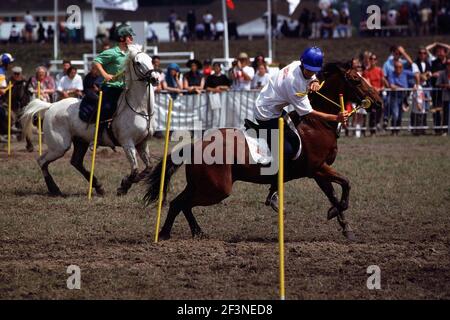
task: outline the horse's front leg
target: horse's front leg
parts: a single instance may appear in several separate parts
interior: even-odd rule
[[[129,144],[129,145],[122,146],[124,150],[128,160],[130,162],[131,170],[130,175],[125,176],[122,180],[120,186],[117,190],[117,195],[119,196],[127,194],[128,191],[132,185],[136,180],[138,173],[138,164],[135,146],[133,144]]]
[[[146,138],[145,140],[136,146],[137,151],[139,155],[145,166],[144,170],[139,173],[136,179],[136,183],[137,182],[141,181],[144,176],[151,171],[152,167],[151,168],[150,153],[149,148],[148,141]]]
[[[349,180],[345,177],[341,175],[328,165],[324,164],[314,175],[314,179],[333,205],[328,212],[328,220],[337,217],[339,223],[343,230],[343,234],[350,240],[355,240],[355,237],[344,215],[344,211],[348,209],[350,187]],[[342,189],[342,194],[340,202],[336,195],[332,182],[334,182],[340,185]]]

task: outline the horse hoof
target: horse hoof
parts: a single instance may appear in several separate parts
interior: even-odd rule
[[[270,206],[275,212],[278,212],[279,211],[278,202],[279,204],[278,197],[278,193],[276,192],[272,193],[274,194],[269,195],[266,199],[265,204],[266,206]]]
[[[343,235],[348,239],[346,240],[353,241],[351,242],[357,241],[355,234],[354,235],[353,231],[343,231]]]
[[[123,188],[118,188],[117,191],[117,196],[123,196],[127,194],[128,190]]]
[[[50,193],[49,191],[49,196],[54,197],[63,197],[63,195],[61,191],[51,191]]]
[[[158,239],[163,241],[165,240],[169,240],[170,238],[170,234],[168,233],[160,232],[158,236]]]
[[[194,233],[192,237],[197,240],[207,239],[210,237],[207,234],[202,231],[197,231],[199,232]]]
[[[339,211],[336,207],[331,207],[328,211],[327,215],[327,219],[330,220],[338,216],[340,212]]]
[[[106,193],[103,187],[98,187],[95,189],[98,196],[103,197],[105,194]]]

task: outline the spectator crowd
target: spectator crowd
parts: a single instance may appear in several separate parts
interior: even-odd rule
[[[387,60],[380,63],[376,54],[366,51],[351,59],[351,66],[384,97],[384,110],[360,109],[352,120],[352,127],[356,128],[355,135],[359,136],[367,131],[372,134],[389,126],[393,135],[397,134],[402,126],[402,114],[409,110],[413,134],[423,134],[427,121],[427,117],[431,113],[436,135],[445,132],[439,127],[448,125],[450,96],[449,86],[450,64],[449,54],[450,46],[445,43],[433,43],[426,46],[418,48],[414,58],[402,46],[392,46]],[[181,66],[175,63],[169,63],[164,70],[161,66],[161,57],[153,56],[154,67],[160,74],[159,84],[156,88],[157,92],[168,92],[175,98],[181,95],[208,92],[217,93],[230,90],[237,91],[260,90],[269,82],[269,69],[264,56],[260,54],[251,59],[246,52],[241,52],[235,59],[230,68],[225,70],[221,63],[208,60],[202,62],[196,59],[191,59]],[[12,82],[15,92],[23,88],[23,95],[28,95],[31,99],[37,97],[39,90],[41,99],[52,102],[69,97],[81,98],[85,95],[97,95],[103,80],[94,66],[83,79],[77,72],[77,68],[67,60],[63,61],[61,72],[55,75],[50,74],[47,66],[38,66],[31,77],[26,77],[19,65],[15,64],[13,68],[8,68],[14,60],[12,55],[5,53],[0,56],[0,102],[5,103],[5,94],[8,81]],[[321,9],[322,22],[314,26],[314,14],[304,8],[296,24],[284,21],[280,32],[289,37],[314,37],[330,38],[336,35],[346,37],[350,35],[349,6],[345,1],[339,11],[330,7]],[[214,19],[212,13],[207,10],[198,22],[195,13],[192,9],[187,15],[187,23],[183,25],[175,11],[171,12],[168,18],[170,34],[172,41],[198,39],[218,40],[223,36],[223,21]],[[428,13],[427,26],[417,23],[418,33],[425,34],[436,31],[439,25],[433,25],[432,21],[439,21],[440,15],[447,14],[445,7],[429,5],[425,0],[419,7],[406,3],[401,4],[396,15],[396,23],[408,21],[417,8],[420,17]],[[25,26],[21,32],[11,29],[10,41],[33,42],[33,30],[36,26],[32,15],[27,11],[24,17]],[[97,27],[97,39],[104,49],[110,48],[109,42],[114,40],[116,26],[115,22],[109,29],[102,20]],[[54,34],[39,23],[38,34],[38,42],[48,41]],[[70,32],[65,33],[60,29],[60,36],[69,37]],[[0,118],[5,116],[4,108],[0,108]],[[348,109],[357,107],[349,101]],[[184,73],[180,71],[186,67],[188,71]],[[14,106],[15,112],[20,106]]]
[[[450,2],[444,1],[422,0],[420,4],[405,1],[401,3],[386,2],[381,8],[380,16],[381,30],[368,30],[366,22],[368,15],[366,11],[367,6],[362,5],[360,14],[363,18],[359,27],[359,33],[363,36],[410,36],[438,34],[446,34],[450,32]],[[351,16],[349,2],[345,1],[334,4],[324,1],[325,5],[320,1],[317,10],[303,8],[297,18],[284,18],[273,13],[271,17],[271,22],[272,35],[277,38],[296,38],[323,39],[351,37],[354,33]],[[184,21],[173,9],[168,17],[170,41],[211,40],[218,40],[223,37],[224,27],[223,21],[214,17],[211,12],[207,11],[198,19],[194,10],[189,10]],[[228,20],[229,35],[233,40],[239,37],[236,21]],[[149,31],[149,39],[157,40],[151,25]],[[267,16],[264,17],[267,26]]]
[[[444,43],[433,43],[429,45],[418,48],[415,60],[402,46],[392,46],[387,60],[381,64],[376,54],[366,51],[359,56],[352,59],[351,66],[355,70],[383,96],[384,104],[383,110],[368,110],[360,109],[353,119],[353,125],[356,129],[356,135],[365,134],[366,121],[368,116],[368,125],[371,134],[375,134],[382,124],[385,129],[389,126],[393,135],[397,135],[402,126],[402,113],[410,111],[410,124],[413,134],[417,135],[425,133],[424,128],[427,124],[427,115],[431,112],[436,134],[446,134],[447,130],[442,130],[441,126],[447,126],[449,118],[449,108],[450,98],[449,93],[450,85],[450,60],[449,56],[450,46]],[[355,107],[349,103],[348,109]]]
[[[381,29],[369,30],[367,26],[367,19],[370,15],[366,11],[367,6],[361,5],[361,12],[356,14],[347,1],[332,3],[328,1],[319,1],[319,7],[315,10],[305,7],[301,10],[297,18],[285,18],[274,13],[271,17],[271,22],[272,35],[277,38],[293,38],[324,39],[350,37],[355,34],[353,25],[357,21],[352,21],[351,17],[361,15],[362,19],[359,25],[359,35],[364,36],[410,36],[444,34],[450,33],[450,2],[441,0],[423,0],[418,4],[410,1],[396,2],[387,2],[382,6],[380,15]],[[207,10],[199,17],[193,9],[188,11],[184,19],[174,10],[171,10],[167,18],[169,41],[219,40],[223,39],[225,26],[224,22]],[[40,18],[36,20],[28,10],[22,18],[24,23],[21,31],[14,22],[10,28],[8,42],[13,43],[29,43],[34,42],[41,43],[52,42],[56,33],[51,22],[46,28]],[[60,43],[80,43],[84,41],[84,27],[78,28],[71,27],[62,20],[58,24],[58,35]],[[100,21],[96,29],[96,39],[101,46],[113,42],[116,25],[114,21],[111,27],[107,27],[106,21]],[[239,39],[237,22],[229,18],[228,23],[228,32],[230,39]],[[147,29],[147,39],[152,42],[159,42],[158,35],[153,26],[153,22],[149,21]],[[265,20],[267,26],[267,17],[263,16]],[[0,28],[3,23],[0,18]]]

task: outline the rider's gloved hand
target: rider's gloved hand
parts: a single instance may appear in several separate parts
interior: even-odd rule
[[[107,82],[111,81],[114,77],[113,75],[106,73],[104,76],[104,81]]]
[[[314,92],[319,90],[320,88],[320,83],[317,81],[315,81],[311,83],[310,87],[310,91],[313,91]]]
[[[337,122],[347,123],[346,122],[348,121],[349,113],[350,112],[345,111],[344,112],[340,112],[337,116]]]

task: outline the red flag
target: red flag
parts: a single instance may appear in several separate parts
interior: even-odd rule
[[[226,0],[226,4],[229,9],[234,10],[235,6],[233,2],[233,0]]]

